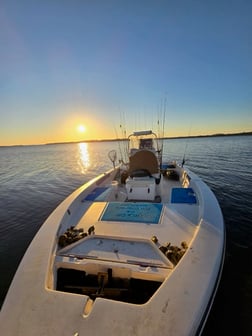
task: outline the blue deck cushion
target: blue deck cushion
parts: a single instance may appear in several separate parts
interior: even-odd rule
[[[86,196],[84,200],[94,201],[94,200],[109,188],[106,187],[98,187],[94,189],[91,193]]]
[[[137,203],[125,202],[109,202],[105,210],[101,217],[101,221],[111,221],[132,222],[152,224],[158,224],[160,217],[162,209],[162,204],[158,203],[136,202]]]
[[[171,199],[171,203],[178,203],[193,204],[197,203],[197,200],[194,192],[192,188],[173,188],[172,190]]]

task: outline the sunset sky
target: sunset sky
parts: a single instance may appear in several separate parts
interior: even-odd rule
[[[114,138],[121,135],[120,124],[127,131],[157,128],[157,119],[163,119],[164,101],[166,101],[166,108],[164,136],[174,136],[252,131],[252,0],[213,0],[209,1],[191,0],[144,0],[140,1],[106,0],[37,0],[0,0],[0,145],[32,144]]]

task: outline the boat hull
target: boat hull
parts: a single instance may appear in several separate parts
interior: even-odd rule
[[[59,205],[46,221],[37,234],[23,257],[9,290],[0,315],[2,331],[4,335],[139,335],[193,335],[200,334],[203,328],[217,289],[223,264],[225,247],[225,232],[222,214],[218,203],[213,193],[201,179],[186,168],[178,167],[180,179],[181,186],[186,189],[191,188],[195,195],[196,203],[172,203],[171,195],[162,197],[158,202],[163,206],[157,223],[145,223],[133,221],[120,222],[101,218],[109,204],[125,196],[114,182],[121,169],[119,167],[97,177],[77,190]],[[98,295],[94,298],[88,295],[62,291],[57,289],[57,273],[60,267],[73,268],[83,270],[107,267],[120,275],[130,271],[129,279],[162,279],[156,291],[144,303],[138,304],[121,300],[114,300]],[[121,244],[126,240],[135,244],[146,243],[147,251],[152,249],[159,260],[157,266],[143,261],[136,263],[129,262],[129,256],[124,260],[117,261],[113,259],[88,256],[74,256],[69,252],[72,247],[80,250],[85,245],[97,236],[101,242],[110,235],[117,242]],[[171,262],[161,253],[157,241],[153,242],[153,236],[157,237],[162,244],[165,239],[171,238],[175,244],[185,240],[189,242],[186,251],[176,265],[170,267]],[[58,244],[59,238],[72,223],[87,232],[87,225],[94,225],[96,231],[81,240],[62,248]],[[124,204],[140,204],[138,200],[128,201]],[[167,178],[163,176],[159,188],[163,188],[162,180]],[[152,204],[148,198],[143,204]],[[114,255],[121,257],[117,250]],[[132,259],[131,251],[127,251]]]

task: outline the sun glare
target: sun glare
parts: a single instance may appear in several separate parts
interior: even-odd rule
[[[83,125],[81,124],[77,126],[77,128],[78,132],[83,133],[86,131],[86,127]]]

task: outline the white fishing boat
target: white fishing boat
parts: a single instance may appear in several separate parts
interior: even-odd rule
[[[113,169],[98,176],[78,189],[61,203],[45,222],[31,243],[20,264],[10,287],[1,311],[1,331],[3,336],[56,335],[78,336],[135,335],[197,335],[201,333],[211,307],[220,279],[224,256],[225,244],[225,232],[222,214],[216,198],[210,189],[200,178],[185,167],[174,162],[163,162],[161,150],[158,146],[158,140],[152,131],[134,132],[129,138],[129,162],[116,164],[116,156],[114,151],[109,153],[114,165]]]

